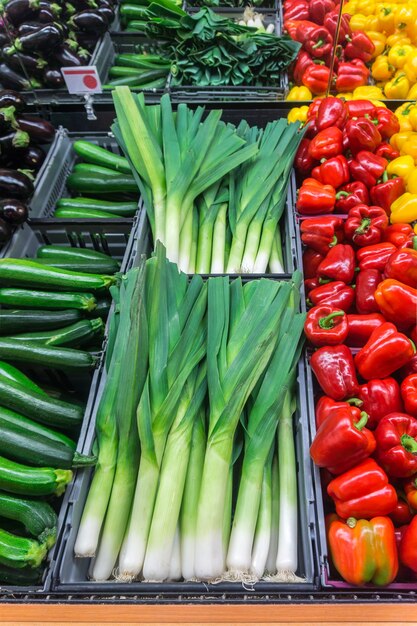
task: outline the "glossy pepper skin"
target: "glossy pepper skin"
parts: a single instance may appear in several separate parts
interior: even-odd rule
[[[345,48],[345,54],[348,59],[359,59],[366,63],[367,63],[371,60],[375,50],[375,46],[372,41],[365,32],[358,30],[353,33],[347,40],[348,42]]]
[[[384,273],[387,278],[395,279],[410,287],[417,288],[417,250],[410,248],[396,251],[389,259],[385,268]]]
[[[384,229],[388,226],[388,218],[384,209],[378,206],[369,206],[360,204],[350,210],[344,226],[344,230],[346,238],[357,246],[360,247],[379,243],[381,241]]]
[[[302,77],[302,84],[309,88],[313,94],[318,95],[325,93],[330,79],[330,69],[324,65],[318,65],[314,64],[308,66],[305,70]]]
[[[304,250],[303,255],[303,268],[305,279],[316,278],[317,268],[323,259],[325,255],[320,254],[312,248],[309,247]],[[318,281],[317,284],[318,287]]]
[[[374,153],[385,158],[390,161],[399,157],[400,155],[399,151],[397,150],[390,144],[386,142],[382,142],[376,149]]]
[[[298,196],[296,204],[297,211],[302,215],[318,215],[331,212],[333,211],[335,203],[335,189],[329,185],[324,185],[315,179],[311,178],[307,178],[303,182],[301,187],[298,192]]]
[[[390,377],[382,379],[371,379],[365,384],[360,386],[358,396],[362,402],[362,408],[369,416],[368,427],[372,429],[377,427],[382,418],[389,414],[402,411],[403,407],[401,397],[399,384],[394,378]]]
[[[353,155],[355,155],[359,152],[365,150],[373,153],[382,140],[381,135],[371,120],[365,117],[359,117],[356,119],[349,119],[344,128],[344,133],[348,140],[349,147]]]
[[[337,30],[338,18],[338,12],[339,14],[338,8],[326,14],[324,21],[324,25],[328,30],[335,40]],[[345,42],[347,36],[351,34],[349,23],[350,18],[347,14],[343,14],[341,19],[338,39],[337,43]]]
[[[362,412],[360,420],[356,420],[349,407],[343,407],[331,415],[322,423],[317,432],[310,448],[310,454],[315,464],[328,470],[335,475],[340,475],[371,455],[375,450],[376,442],[372,432],[366,428],[367,414]]]
[[[377,448],[376,453],[377,460],[390,477],[399,478],[409,478],[417,472],[417,420],[411,416],[404,413],[395,412],[387,415],[381,419],[375,431],[375,436]]]
[[[382,280],[382,273],[375,269],[366,269],[358,272],[356,276],[356,308],[359,314],[370,314],[379,312],[379,308],[375,299],[375,291],[378,285]]]
[[[359,59],[355,59],[348,62],[342,62],[338,64],[336,83],[336,89],[341,92],[348,91],[352,91],[358,87],[366,85],[370,76],[370,72],[366,65]]]
[[[324,304],[328,304],[341,309],[347,312],[352,308],[355,298],[355,290],[341,281],[335,281],[313,288],[309,293],[309,299],[313,305]]]
[[[331,185],[336,188],[342,186],[350,181],[350,173],[348,161],[343,155],[339,155],[326,160],[325,160],[318,166],[313,169],[311,175],[323,184]]]
[[[292,20],[308,20],[310,12],[309,9],[309,3],[305,1],[301,0],[300,2],[294,3],[289,6],[287,5],[285,9],[285,21]]]
[[[415,511],[417,510],[417,476],[413,476],[413,477],[406,479],[403,483],[404,492],[406,496],[407,501],[412,509]]]
[[[406,529],[402,537],[399,549],[399,555],[401,564],[404,565],[413,571],[417,573],[417,516],[415,516]]]
[[[362,411],[361,409],[362,401],[357,398],[351,398],[346,401],[341,401],[337,402],[328,396],[321,396],[317,402],[315,407],[316,427],[319,428],[327,418],[338,413],[339,410],[349,408],[355,422],[360,420]]]
[[[337,514],[344,519],[351,517],[371,518],[376,516],[389,514],[395,507],[397,503],[397,495],[393,486],[389,484],[385,471],[373,459],[369,458],[332,480],[327,487],[327,493],[334,501]]]
[[[374,378],[386,378],[403,366],[412,358],[415,353],[415,348],[413,344],[406,335],[399,332],[394,324],[387,322],[374,331],[368,341],[355,357],[355,365],[360,375],[366,380],[370,380]]]
[[[329,96],[330,97],[323,98],[320,103],[317,112],[317,130],[320,131],[332,126],[335,126],[342,129],[346,121],[348,113],[346,105],[340,98]]]
[[[404,497],[404,495],[397,491],[398,502],[395,508],[389,515],[390,518],[396,527],[399,527],[409,523],[413,517],[413,512],[410,507],[407,501]]]
[[[336,195],[336,203],[335,207],[338,212],[347,213],[350,209],[359,204],[364,204],[369,205],[369,201],[370,199],[367,187],[362,182],[356,181],[348,184],[339,189]]]
[[[303,44],[304,49],[314,58],[318,59],[322,59],[332,52],[333,40],[331,35],[325,26],[318,25],[313,33],[310,34]]]
[[[317,347],[329,345],[337,345],[343,343],[346,338],[348,331],[347,319],[346,314],[343,310],[327,305],[319,305],[309,310],[304,326],[304,331],[307,338],[313,346]]]
[[[306,69],[310,66],[314,65],[314,61],[308,53],[303,50],[300,50],[297,57],[292,73],[294,82],[298,85],[302,85],[302,81],[303,75]]]
[[[300,227],[301,239],[304,244],[325,257],[329,250],[344,239],[344,228],[342,218],[331,216],[324,216],[322,217],[302,220]]]
[[[414,239],[415,234],[413,228],[408,224],[392,224],[387,227],[384,232],[384,241],[390,242],[398,248],[412,247]]]
[[[348,161],[350,174],[354,179],[364,183],[369,189],[376,185],[378,180],[383,174],[388,164],[388,161],[382,157],[380,157],[367,150],[361,150],[356,154],[356,158]]]
[[[315,351],[311,357],[311,366],[319,384],[325,394],[338,401],[352,397],[356,397],[359,390],[359,385],[357,379],[352,355],[348,347],[344,345],[322,347]]]
[[[395,531],[393,523],[388,517],[378,516],[368,520],[351,518],[346,521],[340,520],[337,516],[333,515],[326,518],[327,534],[332,561],[336,569],[345,581],[353,585],[360,586],[370,583],[380,586],[386,586],[394,580],[398,572],[398,555],[395,537]]]
[[[382,107],[377,107],[375,110],[375,114],[374,118],[377,122],[376,127],[380,134],[383,139],[389,139],[391,136],[400,131],[400,125],[398,119],[393,112],[386,108]]]
[[[329,159],[337,156],[342,153],[342,139],[343,135],[341,130],[334,126],[321,130],[311,141],[309,147],[310,155],[315,159],[320,160],[324,158]]]
[[[322,25],[327,14],[335,8],[335,3],[331,0],[310,0],[309,9],[310,19],[316,23]]]
[[[417,374],[411,374],[404,379],[401,384],[401,395],[404,405],[406,413],[416,418],[417,418]]]
[[[416,323],[417,303],[417,290],[394,279],[386,279],[379,284],[374,296],[381,312],[387,320],[394,321],[399,328],[406,329],[412,327]]]
[[[352,246],[344,244],[337,244],[330,249],[326,256],[318,267],[317,272],[319,279],[328,279],[336,281],[341,281],[347,284],[353,281],[355,269],[355,253]]]
[[[356,100],[349,100],[345,103],[348,111],[348,118],[361,118],[368,119],[365,116],[373,117],[375,113],[376,108],[374,104],[369,100],[354,99]]]
[[[366,344],[374,330],[382,325],[386,321],[380,313],[371,313],[369,314],[348,314],[348,334],[346,340],[346,344],[351,347],[362,347]]]
[[[390,220],[392,224],[400,223],[411,223],[417,219],[417,194],[407,192],[392,203],[391,210]]]
[[[396,250],[395,246],[388,242],[382,242],[382,243],[370,245],[359,249],[356,254],[359,267],[361,271],[368,269],[375,269],[382,273],[389,258]]]
[[[370,189],[370,194],[371,202],[375,205],[382,207],[388,215],[390,215],[391,209],[391,204],[405,192],[405,184],[403,178],[399,177],[395,177],[384,182],[378,183]]]
[[[309,175],[311,171],[316,165],[317,161],[311,157],[309,150],[310,139],[304,137],[301,141],[294,161],[294,165],[297,172],[305,177]]]

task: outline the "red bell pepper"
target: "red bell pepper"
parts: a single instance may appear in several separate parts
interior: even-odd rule
[[[404,403],[405,411],[410,415],[417,418],[417,374],[411,374],[404,379],[401,384],[401,396]]]
[[[387,415],[381,419],[375,431],[376,446],[376,457],[378,462],[384,469],[390,477],[399,478],[406,478],[410,477],[417,472],[417,420],[411,416],[404,413],[395,412]]]
[[[317,112],[317,129],[320,131],[332,126],[335,126],[342,129],[347,119],[347,108],[345,102],[339,98],[331,96],[321,99]],[[333,185],[337,187],[339,185]]]
[[[295,158],[294,163],[297,173],[302,174],[304,178],[309,175],[312,169],[317,163],[317,161],[311,157],[309,150],[310,140],[304,137],[301,141],[297,152]]]
[[[395,509],[388,515],[396,527],[402,526],[409,523],[413,517],[414,514],[403,493],[397,490],[397,496],[398,500]]]
[[[325,256],[317,252],[312,248],[309,247],[304,250],[303,255],[303,268],[305,279],[316,278],[317,268],[320,263]],[[318,287],[318,281],[317,284]]]
[[[383,240],[391,243],[398,248],[412,247],[414,239],[415,234],[413,229],[410,224],[400,224],[393,224],[387,227],[384,232]]]
[[[359,152],[365,150],[373,153],[382,140],[381,135],[371,120],[365,117],[359,117],[356,119],[349,119],[344,128],[344,135],[348,138],[349,147],[353,155],[355,155]]]
[[[315,34],[321,27],[313,22],[308,20],[297,20],[297,26],[294,39],[303,45],[310,40],[308,39],[314,38]]]
[[[363,403],[362,408],[369,416],[368,426],[372,429],[376,427],[382,418],[391,413],[403,411],[403,409],[399,385],[393,377],[381,379],[372,379],[365,384],[360,386],[359,397]]]
[[[369,380],[376,378],[385,378],[389,376],[409,361],[415,353],[415,347],[411,340],[403,334],[399,332],[394,324],[387,322],[374,331],[368,341],[355,357],[355,364],[359,373],[364,379]]]
[[[347,159],[342,155],[338,155],[322,162],[319,166],[315,167],[312,171],[311,176],[324,184],[329,184],[336,188],[337,188],[350,181],[350,173]]]
[[[324,24],[324,20],[327,14],[331,11],[335,9],[335,3],[331,0],[310,0],[310,19],[318,24]]]
[[[392,203],[405,192],[405,185],[403,177],[395,177],[393,178],[377,184],[371,188],[370,192],[371,202],[376,205],[382,207],[389,216],[391,211],[390,208]]]
[[[407,479],[403,482],[403,486],[407,501],[412,509],[415,511],[417,510],[417,475]]]
[[[349,160],[349,168],[351,176],[356,180],[363,182],[368,188],[370,188],[376,185],[378,180],[383,174],[388,164],[388,161],[382,157],[380,157],[367,150],[361,150],[356,154],[356,158]]]
[[[314,32],[308,39],[304,41],[303,46],[304,48],[313,58],[322,59],[332,52],[333,44],[333,40],[331,35],[325,26],[318,26]],[[327,0],[315,0],[318,2]]]
[[[400,562],[417,574],[417,517],[416,515],[410,523],[402,536],[399,551]]]
[[[344,244],[337,244],[331,248],[319,266],[317,272],[319,279],[328,279],[336,281],[341,281],[347,284],[352,282],[355,270],[355,253],[352,246]]]
[[[329,250],[344,239],[344,235],[343,222],[342,218],[331,216],[323,216],[323,217],[307,219],[302,220],[300,225],[301,239],[304,244],[325,257]]]
[[[394,279],[386,279],[380,283],[375,293],[375,297],[380,310],[386,319],[395,322],[397,326],[403,329],[407,329],[415,325],[417,316],[417,290]]]
[[[341,281],[335,281],[320,286],[313,289],[309,292],[309,299],[313,305],[328,304],[341,309],[347,312],[352,308],[355,297],[355,290]]]
[[[288,20],[308,20],[310,11],[309,10],[309,3],[304,0],[300,0],[299,2],[288,5],[284,10],[284,27]]]
[[[413,343],[417,345],[417,325],[413,327],[409,333],[409,336],[413,342]]]
[[[373,117],[376,108],[374,104],[368,100],[364,100],[357,99],[345,101],[346,107],[348,111],[348,118],[367,118],[364,116],[369,116]]]
[[[376,302],[374,294],[378,285],[382,280],[382,274],[376,269],[361,270],[356,276],[356,308],[359,314],[369,314],[379,312],[379,308]]]
[[[328,30],[332,36],[333,41],[336,37],[337,28],[338,24],[339,12],[338,8],[326,14],[324,21],[324,25]],[[350,36],[351,32],[349,24],[350,20],[350,16],[346,14],[342,14],[341,18],[340,25],[339,33],[337,43],[342,43],[346,41],[346,36]]]
[[[337,413],[340,409],[349,408],[355,421],[359,421],[361,418],[361,409],[362,401],[357,398],[350,398],[349,400],[337,402],[328,396],[321,396],[316,404],[315,410],[316,424],[317,430],[327,418]]]
[[[394,113],[388,109],[384,107],[378,107],[375,109],[374,120],[377,121],[376,127],[380,134],[383,139],[389,139],[391,136],[400,131],[400,124],[398,119]]]
[[[384,229],[388,226],[388,218],[384,209],[378,206],[368,206],[364,204],[360,204],[350,210],[344,226],[345,237],[359,247],[375,244],[381,241]]]
[[[328,469],[333,474],[338,475],[350,469],[371,455],[376,447],[376,442],[372,432],[365,427],[368,419],[367,413],[362,413],[360,420],[356,420],[349,407],[347,406],[330,415],[320,426],[310,448],[310,454],[315,464]]]
[[[375,269],[382,273],[389,258],[396,250],[395,246],[387,241],[380,243],[364,247],[359,249],[356,254],[360,270]]]
[[[356,396],[359,389],[359,385],[357,379],[352,355],[348,347],[344,345],[328,346],[319,348],[311,357],[310,364],[320,386],[325,394],[336,400],[342,400]]]
[[[348,314],[348,334],[346,340],[346,344],[351,347],[362,347],[366,344],[374,330],[380,326],[386,321],[382,315],[378,313],[372,313],[368,314]]]
[[[390,161],[395,159],[399,157],[401,153],[397,150],[390,144],[386,142],[382,142],[376,149],[374,153],[378,155],[379,156],[383,157]]]
[[[297,211],[303,215],[317,215],[332,212],[334,208],[335,200],[335,189],[329,185],[324,185],[315,179],[311,178],[308,178],[304,180],[302,185],[298,192],[298,196],[296,204]]]
[[[291,38],[291,39],[296,40],[297,33],[297,29],[302,20],[292,20],[286,19],[284,23],[284,28],[285,30]]]
[[[339,63],[337,71],[336,86],[337,90],[342,92],[347,91],[352,91],[358,87],[366,85],[370,75],[370,71],[360,59],[355,59],[351,61]]]
[[[348,43],[345,47],[345,54],[348,59],[359,59],[365,63],[369,63],[375,51],[375,46],[372,41],[364,31],[354,31],[351,36],[346,38]]]
[[[356,181],[343,186],[336,194],[336,210],[347,214],[349,210],[358,204],[369,204],[369,193],[367,188],[362,182]]]
[[[389,584],[396,578],[398,571],[398,553],[396,544],[395,531],[391,518],[381,516],[375,517],[369,521],[362,519],[357,520],[352,517],[343,522],[335,514],[326,517],[327,534],[330,552],[334,566],[344,580],[352,585],[363,586],[369,582],[379,586],[385,586]]]
[[[304,72],[302,78],[302,84],[310,89],[311,92],[315,95],[319,95],[325,93],[331,78],[330,69],[324,65],[318,65],[314,64],[307,67]]]
[[[337,345],[343,343],[346,338],[348,332],[347,317],[344,311],[328,305],[319,305],[310,309],[307,315],[304,326],[305,335],[312,345],[316,347],[330,345]]]
[[[331,126],[321,131],[311,140],[309,147],[310,155],[315,159],[320,160],[324,158],[327,159],[337,156],[342,153],[342,137],[343,135],[341,130],[335,126]]]
[[[417,373],[417,354],[415,354],[412,358],[404,367],[399,370],[398,371],[397,376],[398,376],[400,380],[409,376],[409,375]]]
[[[401,250],[397,250],[389,259],[385,267],[384,273],[387,278],[395,279],[410,287],[417,288],[417,250],[410,248],[406,248]]]
[[[308,297],[311,291],[316,288],[319,287],[319,283],[317,278],[315,277],[313,278],[309,278],[304,280],[304,287],[307,299],[308,301]]]
[[[315,65],[313,60],[309,54],[305,50],[300,50],[293,68],[292,74],[294,82],[298,85],[302,85],[302,81],[303,75],[306,69],[310,66]]]

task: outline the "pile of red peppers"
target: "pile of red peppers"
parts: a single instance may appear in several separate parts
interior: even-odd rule
[[[304,179],[298,194],[297,209],[302,242],[305,287],[309,309],[305,324],[305,333],[308,341],[310,364],[317,386],[315,413],[317,430],[310,450],[313,461],[321,469],[325,495],[328,546],[334,568],[349,584],[362,586],[368,583],[384,586],[396,580],[417,580],[417,239],[410,224],[389,224],[390,204],[403,191],[397,179],[387,179],[385,170],[389,160],[397,156],[387,141],[397,127],[392,114],[384,108],[384,115],[369,102],[353,101],[344,103],[334,97],[314,101],[309,112],[313,132],[303,140],[296,162],[297,175]]]

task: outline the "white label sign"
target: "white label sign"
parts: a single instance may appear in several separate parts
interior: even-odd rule
[[[102,91],[101,82],[95,66],[84,66],[80,67],[65,67],[61,68],[61,71],[65,80],[69,94],[101,93]]]

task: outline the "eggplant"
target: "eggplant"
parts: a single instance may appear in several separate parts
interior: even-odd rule
[[[53,48],[62,43],[64,36],[61,28],[54,23],[50,24],[46,24],[36,31],[22,36],[14,41],[14,45],[10,48],[9,55],[13,50],[18,51],[26,51],[30,52],[45,51],[45,50],[49,51]]]
[[[106,21],[108,25],[112,23],[114,19],[115,15],[115,12],[111,8],[103,6],[98,8],[97,11]]]
[[[9,241],[13,233],[13,230],[11,226],[4,220],[0,218],[0,243],[3,244]]]
[[[10,199],[0,199],[0,219],[6,221],[8,224],[19,225],[23,223],[27,220],[28,216],[28,209],[26,205],[20,201],[16,199],[8,198]]]
[[[8,48],[5,48],[4,51],[6,56],[5,60],[7,65],[12,69],[18,72],[21,68],[23,66],[28,73],[34,76],[38,77],[42,76],[43,71],[45,66],[47,65],[47,61],[39,57],[32,56],[28,54],[22,53],[13,53],[9,57],[7,52]]]
[[[48,10],[49,11],[57,18],[59,18],[62,12],[62,7],[58,4],[53,2],[49,2],[46,0],[40,0],[40,11],[44,10]]]
[[[4,135],[0,136],[0,153],[9,155],[12,154],[14,150],[19,150],[27,147],[30,142],[30,138],[27,132],[23,131],[19,129],[20,130],[15,130]],[[14,155],[11,157],[14,158]]]
[[[69,67],[73,66],[74,67],[83,65],[83,60],[79,56],[73,52],[66,46],[62,46],[54,51],[54,58],[59,65],[63,67]]]
[[[10,44],[10,38],[7,33],[3,32],[0,32],[0,49],[4,50],[4,47]]]
[[[75,8],[76,12],[93,9],[94,10],[98,8],[98,2],[95,0],[71,0],[71,5]]]
[[[23,116],[16,119],[20,129],[27,132],[31,140],[37,143],[48,143],[52,141],[55,135],[55,128],[51,123],[38,117]]]
[[[14,26],[18,26],[26,20],[36,17],[39,11],[39,4],[40,0],[9,0],[4,7],[4,14],[9,22]]]
[[[3,108],[7,107],[12,106],[14,107],[16,111],[21,112],[24,108],[26,103],[20,94],[15,91],[9,90],[0,90],[0,107]]]
[[[107,29],[107,23],[105,19],[96,11],[92,10],[85,10],[78,13],[71,18],[70,22],[79,30],[84,31],[90,33],[96,33],[100,35],[104,33]]]
[[[20,25],[17,32],[18,37],[20,37],[31,33],[36,32],[41,28],[43,27],[43,24],[39,22],[29,21]]]
[[[29,145],[26,149],[20,152],[21,156],[18,165],[24,169],[29,169],[33,170],[37,172],[42,165],[45,159],[45,153],[41,147],[33,145]]]
[[[15,116],[16,108],[12,105],[6,107],[0,108],[0,132],[5,132],[17,127]]]
[[[61,72],[59,69],[46,69],[43,76],[43,80],[48,87],[55,88],[59,88],[63,86],[65,82]]]
[[[14,198],[25,199],[29,197],[33,193],[34,189],[33,183],[28,176],[24,173],[14,169],[0,169],[0,194],[7,197],[9,196]]]
[[[56,17],[52,11],[48,9],[44,8],[39,11],[38,18],[40,23],[44,24],[53,23],[56,18]]]
[[[90,52],[94,49],[97,43],[100,38],[100,34],[96,34],[83,32],[79,32],[77,35],[77,39],[80,46],[81,46]]]
[[[20,90],[27,90],[41,86],[35,79],[28,80],[20,74],[16,72],[9,67],[3,62],[0,66],[0,83],[3,87]]]

